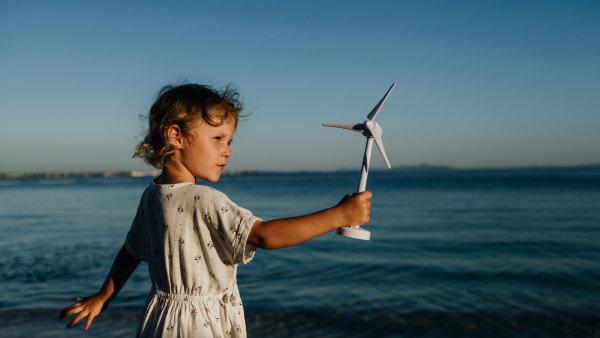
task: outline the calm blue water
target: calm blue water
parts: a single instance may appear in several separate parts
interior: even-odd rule
[[[240,266],[238,281],[245,306],[249,337],[600,337],[600,169],[544,170],[484,171],[427,171],[372,172],[367,187],[373,192],[371,222],[364,227],[372,232],[371,242],[348,239],[331,233],[295,247],[273,251],[260,251],[248,265]],[[58,311],[78,297],[98,291],[128,230],[141,195],[151,178],[79,178],[65,179],[0,180],[0,336],[5,337],[133,337],[150,284],[146,264],[141,264],[112,306],[95,320],[89,332],[82,331],[82,324],[71,330],[64,328],[68,321],[57,321]],[[356,187],[358,173],[321,173],[317,174],[274,174],[227,176],[212,186],[226,193],[234,201],[265,220],[310,213],[333,205]]]

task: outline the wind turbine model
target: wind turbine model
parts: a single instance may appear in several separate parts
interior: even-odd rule
[[[396,84],[395,82],[374,109],[367,116],[368,120],[360,124],[321,124],[326,127],[336,127],[361,132],[367,139],[358,188],[357,193],[365,191],[370,161],[372,147],[374,139],[388,167],[391,168],[390,164],[385,152],[381,138],[382,130],[378,123],[373,121],[384,103]],[[370,232],[358,226],[349,226],[347,227],[341,227],[336,230],[336,234],[348,237],[365,240],[370,240]]]

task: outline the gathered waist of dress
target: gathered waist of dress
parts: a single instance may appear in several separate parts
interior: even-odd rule
[[[153,288],[154,297],[156,297],[159,299],[165,299],[175,301],[190,302],[194,302],[212,300],[219,300],[225,303],[229,303],[230,302],[235,306],[237,299],[235,295],[231,291],[219,294],[199,296],[181,294],[167,293]]]

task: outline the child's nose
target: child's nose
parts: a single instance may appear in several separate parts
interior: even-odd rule
[[[231,152],[229,147],[228,145],[225,149],[225,151],[223,155],[224,157],[229,158],[231,156]]]

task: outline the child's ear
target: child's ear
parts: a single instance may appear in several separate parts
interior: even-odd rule
[[[181,129],[178,125],[174,125],[169,126],[166,132],[167,139],[169,143],[172,146],[176,149],[183,149],[185,144],[183,134]]]

